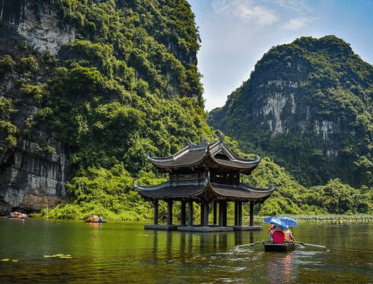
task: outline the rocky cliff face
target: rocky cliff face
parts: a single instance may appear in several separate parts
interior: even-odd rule
[[[70,194],[79,202],[95,200],[106,208],[116,194],[125,195],[130,187],[117,192],[107,191],[104,198],[95,194],[79,191],[80,185],[74,189],[73,182],[86,177],[92,168],[126,172],[134,176],[146,166],[146,151],[150,150],[166,156],[178,150],[185,141],[199,139],[204,131],[214,135],[205,123],[200,75],[196,66],[199,37],[190,6],[186,0],[88,0],[0,0],[0,205],[3,212],[18,208],[31,211],[63,201],[67,195],[64,185],[67,179],[72,182]]]
[[[23,37],[24,41],[29,44],[34,48],[41,52],[50,52],[51,55],[56,55],[61,47],[75,41],[75,28],[65,24],[62,25],[57,15],[58,8],[48,0],[42,1],[28,0],[21,0],[7,1],[3,0],[1,13],[2,17],[2,25],[12,29],[17,35]]]
[[[65,200],[67,196],[65,186],[67,178],[66,151],[64,143],[59,142],[51,138],[51,133],[40,131],[37,137],[27,137],[19,136],[15,147],[5,147],[0,153],[0,214],[8,214],[11,210],[18,209],[30,212],[41,210],[47,206],[52,207]],[[65,25],[60,28],[56,8],[48,1],[36,1],[17,0],[13,1],[1,1],[0,58],[10,54],[14,59],[22,57],[21,47],[30,47],[41,53],[48,52],[52,55],[56,55],[62,46],[75,41],[75,28]],[[27,118],[34,115],[39,108],[39,103],[35,100],[24,94],[20,90],[19,82],[23,79],[23,74],[18,70],[12,70],[3,78],[0,90],[0,98],[12,102],[15,108],[12,122],[18,129],[19,135],[26,127],[25,122]],[[47,79],[46,70],[35,69],[33,73],[28,75],[27,83],[32,83],[39,86]],[[47,152],[37,142],[42,136],[54,150],[52,154]]]
[[[317,150],[322,150],[325,146],[329,147],[326,151],[327,155],[337,155],[339,146],[335,138],[341,131],[341,124],[338,117],[334,121],[322,118],[318,113],[319,108],[311,103],[305,90],[302,86],[308,78],[311,72],[310,66],[306,60],[293,60],[289,60],[280,64],[270,65],[263,69],[258,70],[253,76],[249,83],[242,88],[242,93],[251,95],[250,105],[247,105],[251,120],[250,122],[257,130],[264,129],[269,129],[272,138],[282,133],[287,133],[291,131],[304,133],[306,131],[314,131],[318,137],[317,142],[315,146]]]
[[[248,81],[230,95],[225,106],[209,113],[209,124],[238,140],[247,151],[260,150],[275,158],[277,162],[291,170],[297,175],[307,174],[306,180],[308,184],[322,183],[336,176],[342,176],[345,181],[359,185],[363,182],[369,184],[372,167],[370,160],[372,156],[370,147],[372,115],[373,67],[360,59],[344,41],[333,36],[328,36],[320,39],[302,38],[290,44],[274,47],[257,63]],[[264,139],[269,132],[269,140]]]
[[[59,142],[55,142],[56,154],[48,154],[38,149],[39,145],[33,142],[24,140],[20,140],[17,147],[12,151],[3,153],[0,171],[0,194],[2,197],[2,201],[8,205],[8,209],[21,209],[29,212],[34,211],[38,211],[46,207],[52,208],[63,201],[66,196],[65,184],[67,176],[66,156],[64,147]]]

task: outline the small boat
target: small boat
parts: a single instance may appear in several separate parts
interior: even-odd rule
[[[95,215],[91,216],[85,220],[84,221],[84,222],[93,223],[105,223],[107,222],[103,220],[102,217],[96,216],[98,215]]]
[[[93,223],[107,223],[107,221],[103,220],[102,221],[98,220],[84,220],[84,222]]]
[[[287,251],[295,248],[295,243],[293,242],[285,242],[284,244],[280,244],[267,241],[268,242],[263,242],[264,247],[266,252],[285,252]]]
[[[28,218],[27,214],[22,213],[18,212],[13,212],[7,217],[11,218],[22,219],[26,219]]]

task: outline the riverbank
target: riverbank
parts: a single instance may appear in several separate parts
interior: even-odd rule
[[[324,222],[335,222],[339,223],[350,222],[369,222],[373,221],[373,215],[365,214],[358,214],[356,215],[287,215],[285,216],[293,218],[299,222],[305,221]],[[261,221],[268,216],[254,216],[254,220],[257,221]]]
[[[293,218],[299,222],[318,222],[343,223],[371,222],[373,222],[373,215],[365,214],[358,214],[356,215],[287,215],[285,216]],[[142,215],[134,214],[128,214],[124,215],[120,215],[110,216],[113,218],[103,218],[110,221],[139,221],[144,222],[149,221],[150,223],[154,220],[151,217]],[[30,217],[37,219],[64,220],[83,220],[87,219],[84,216],[80,215],[75,216],[75,218],[70,216],[66,217],[59,215],[55,216],[55,214],[46,214],[46,211],[41,213],[36,213],[30,214]],[[269,216],[260,216],[256,215],[254,218],[254,223],[263,223],[264,218]],[[229,222],[234,220],[233,216],[228,217]],[[174,219],[175,224],[179,224],[180,220]],[[247,216],[244,220],[244,223],[247,223],[249,218]],[[0,218],[8,218],[8,216],[0,216]],[[198,223],[199,219],[193,220]],[[97,215],[95,212],[90,215]]]

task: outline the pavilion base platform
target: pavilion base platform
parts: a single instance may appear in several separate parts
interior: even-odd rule
[[[173,225],[162,225],[156,224],[153,224],[149,225],[145,225],[145,229],[154,230],[159,230],[172,231],[176,231],[178,227],[179,226]]]
[[[233,231],[233,227],[229,226],[217,226],[211,225],[213,226],[178,226],[177,230],[179,231],[192,232],[231,232]]]
[[[233,230],[236,231],[258,231],[263,229],[263,227],[261,226],[257,226],[253,225],[255,226],[233,226]]]

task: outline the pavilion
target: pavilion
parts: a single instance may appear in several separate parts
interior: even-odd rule
[[[145,225],[146,229],[192,231],[208,232],[213,231],[254,230],[261,230],[262,226],[253,226],[253,209],[255,204],[262,203],[275,191],[276,185],[266,189],[253,187],[240,182],[240,174],[250,175],[260,162],[261,158],[254,160],[241,159],[229,149],[221,137],[219,141],[210,144],[206,141],[199,145],[188,142],[188,146],[170,157],[156,158],[147,156],[148,160],[162,173],[168,173],[170,178],[167,182],[154,186],[148,186],[134,185],[139,194],[147,200],[154,202],[154,225]],[[168,206],[167,217],[167,225],[158,224],[158,200],[165,200]],[[173,224],[173,205],[175,201],[181,202],[181,225],[177,226]],[[248,227],[242,225],[242,202],[250,202],[250,219]],[[234,226],[227,226],[227,214],[228,202],[235,202],[235,215]],[[201,224],[193,224],[193,202],[201,204]],[[209,216],[210,206],[213,206],[213,223],[209,224]],[[188,203],[188,215],[186,208]]]

